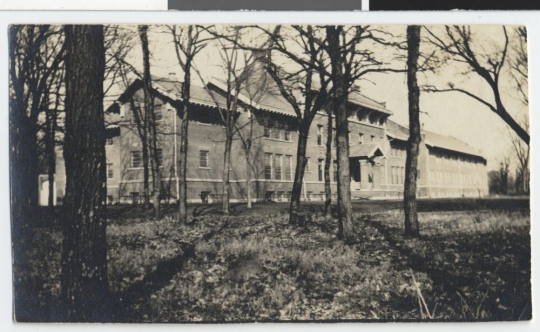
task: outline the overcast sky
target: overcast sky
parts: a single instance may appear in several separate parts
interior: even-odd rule
[[[420,99],[421,119],[425,130],[453,136],[482,151],[488,162],[488,169],[494,169],[499,159],[505,154],[510,155],[510,144],[507,125],[495,114],[482,104],[458,92],[449,92],[445,93],[422,93]],[[406,73],[377,74],[368,75],[366,80],[358,82],[363,94],[380,102],[386,102],[386,107],[395,113],[390,119],[404,125],[408,126],[408,105]],[[493,94],[485,82],[474,74],[462,76],[463,68],[458,65],[450,65],[442,68],[435,73],[419,74],[419,83],[435,85],[444,89],[449,81],[469,90],[491,102]],[[157,32],[159,28],[151,27],[150,40],[150,48],[152,55],[152,75],[164,76],[174,72],[181,79],[182,72],[178,64],[170,35]],[[479,51],[488,54],[494,54],[500,49],[504,34],[501,26],[473,26],[474,37]],[[519,101],[509,72],[503,70],[500,87],[506,109],[518,120],[528,115],[528,108]],[[211,44],[196,57],[195,63],[205,79],[223,76],[220,66],[219,48]],[[399,25],[380,26],[381,29],[403,37],[407,26]],[[142,63],[139,52],[140,46],[136,48],[130,60],[139,69]],[[390,55],[388,48],[378,46],[376,53],[387,59]],[[427,51],[430,46],[423,43],[422,49]],[[433,32],[442,27],[431,27]],[[395,66],[403,66],[402,63],[394,62]],[[508,27],[509,32],[514,28]],[[509,34],[511,39],[515,35]]]

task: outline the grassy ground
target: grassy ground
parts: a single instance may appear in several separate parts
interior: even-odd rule
[[[246,211],[243,205],[236,205],[233,216],[220,216],[215,206],[191,206],[191,224],[180,227],[173,218],[174,206],[166,207],[166,216],[158,220],[142,217],[140,207],[115,206],[109,209],[110,223],[108,230],[109,260],[109,285],[112,295],[115,321],[135,322],[245,321],[306,320],[508,320],[527,319],[530,315],[530,220],[527,199],[463,200],[422,200],[419,205],[422,239],[407,239],[402,236],[403,215],[398,201],[355,202],[357,243],[345,245],[336,239],[337,222],[323,220],[320,204],[304,204],[304,212],[309,222],[303,227],[288,226],[287,204],[260,204]],[[55,320],[59,290],[61,233],[51,220],[42,220],[33,233],[33,248],[23,274],[32,281],[32,292],[38,295],[38,303],[29,303],[34,309],[25,317],[38,317],[42,320]]]

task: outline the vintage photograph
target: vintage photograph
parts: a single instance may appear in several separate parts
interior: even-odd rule
[[[13,315],[16,322],[95,322],[140,323],[478,321],[531,320],[530,174],[527,29],[523,26],[472,25],[28,25],[9,26],[9,143],[12,253],[13,257]]]

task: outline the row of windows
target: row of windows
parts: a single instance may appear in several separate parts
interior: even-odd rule
[[[325,160],[323,159],[318,159],[317,170],[318,181],[324,181],[324,166]],[[332,164],[333,182],[337,182],[338,175],[337,162],[335,159]]]
[[[396,147],[392,147],[391,150],[391,156],[398,157],[406,157],[406,149],[404,148]]]
[[[477,184],[482,181],[482,176],[475,174],[463,174],[460,178],[460,174],[456,172],[434,171],[430,171],[430,181],[433,181],[441,183],[457,183],[462,182],[460,183]]]
[[[264,159],[265,167],[265,179],[272,180],[292,180],[292,155],[285,155],[279,154],[265,153],[265,161]]]
[[[130,166],[130,168],[142,168],[143,164],[142,151],[131,151]],[[157,149],[156,152],[157,153],[158,165],[161,166],[163,165],[163,156],[162,149]]]
[[[324,127],[323,125],[318,125],[317,128],[317,145],[321,146],[325,144],[325,140]],[[350,132],[349,133],[349,144],[363,144],[365,143],[364,138],[364,134],[362,133],[358,133],[357,139],[355,143],[354,135]],[[372,143],[376,143],[378,138],[374,135],[370,135],[370,142]],[[333,142],[335,145],[335,140],[337,136],[336,134],[336,130],[334,127],[333,132],[333,136],[334,142]],[[379,141],[382,142],[384,141],[383,136],[379,137]]]
[[[270,138],[278,140],[288,141],[289,143],[292,139],[290,130],[276,128],[272,128],[264,127],[264,137],[266,138]]]

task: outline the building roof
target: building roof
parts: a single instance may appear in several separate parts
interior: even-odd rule
[[[261,99],[256,102],[250,102],[246,95],[241,93],[239,99],[245,103],[248,103],[259,109],[288,116],[296,117],[296,113],[291,105],[280,94],[272,93],[265,94]],[[216,103],[219,104],[220,108],[224,108],[226,104],[226,99],[219,93],[210,93],[208,88],[203,87],[191,84],[190,88],[191,98],[191,103],[197,104],[210,107],[216,107]],[[152,77],[152,86],[156,92],[171,100],[180,101],[181,97],[182,82],[175,82],[166,78]],[[357,92],[352,92],[349,97],[350,103],[359,106],[378,111],[390,115],[394,113],[386,109],[384,103],[379,103]],[[118,102],[123,103],[127,102],[128,98],[139,89],[142,88],[142,81],[137,78],[128,89],[118,98]],[[210,83],[223,91],[225,86],[223,82],[213,79]]]
[[[356,105],[360,106],[381,112],[386,114],[391,115],[394,113],[387,109],[386,110],[385,104],[376,101],[363,95],[358,92],[354,92],[350,93],[348,98],[350,102]]]
[[[482,151],[476,149],[464,142],[452,136],[446,136],[428,131],[422,131],[425,135],[425,143],[429,146],[458,152],[475,156],[478,156],[483,158]],[[386,125],[387,131],[387,135],[392,138],[404,141],[408,140],[409,134],[409,129],[406,127],[388,119]]]
[[[352,157],[364,157],[371,158],[375,156],[384,156],[384,154],[382,150],[378,144],[374,143],[371,143],[367,144],[361,144],[350,146],[349,151],[349,156]]]

